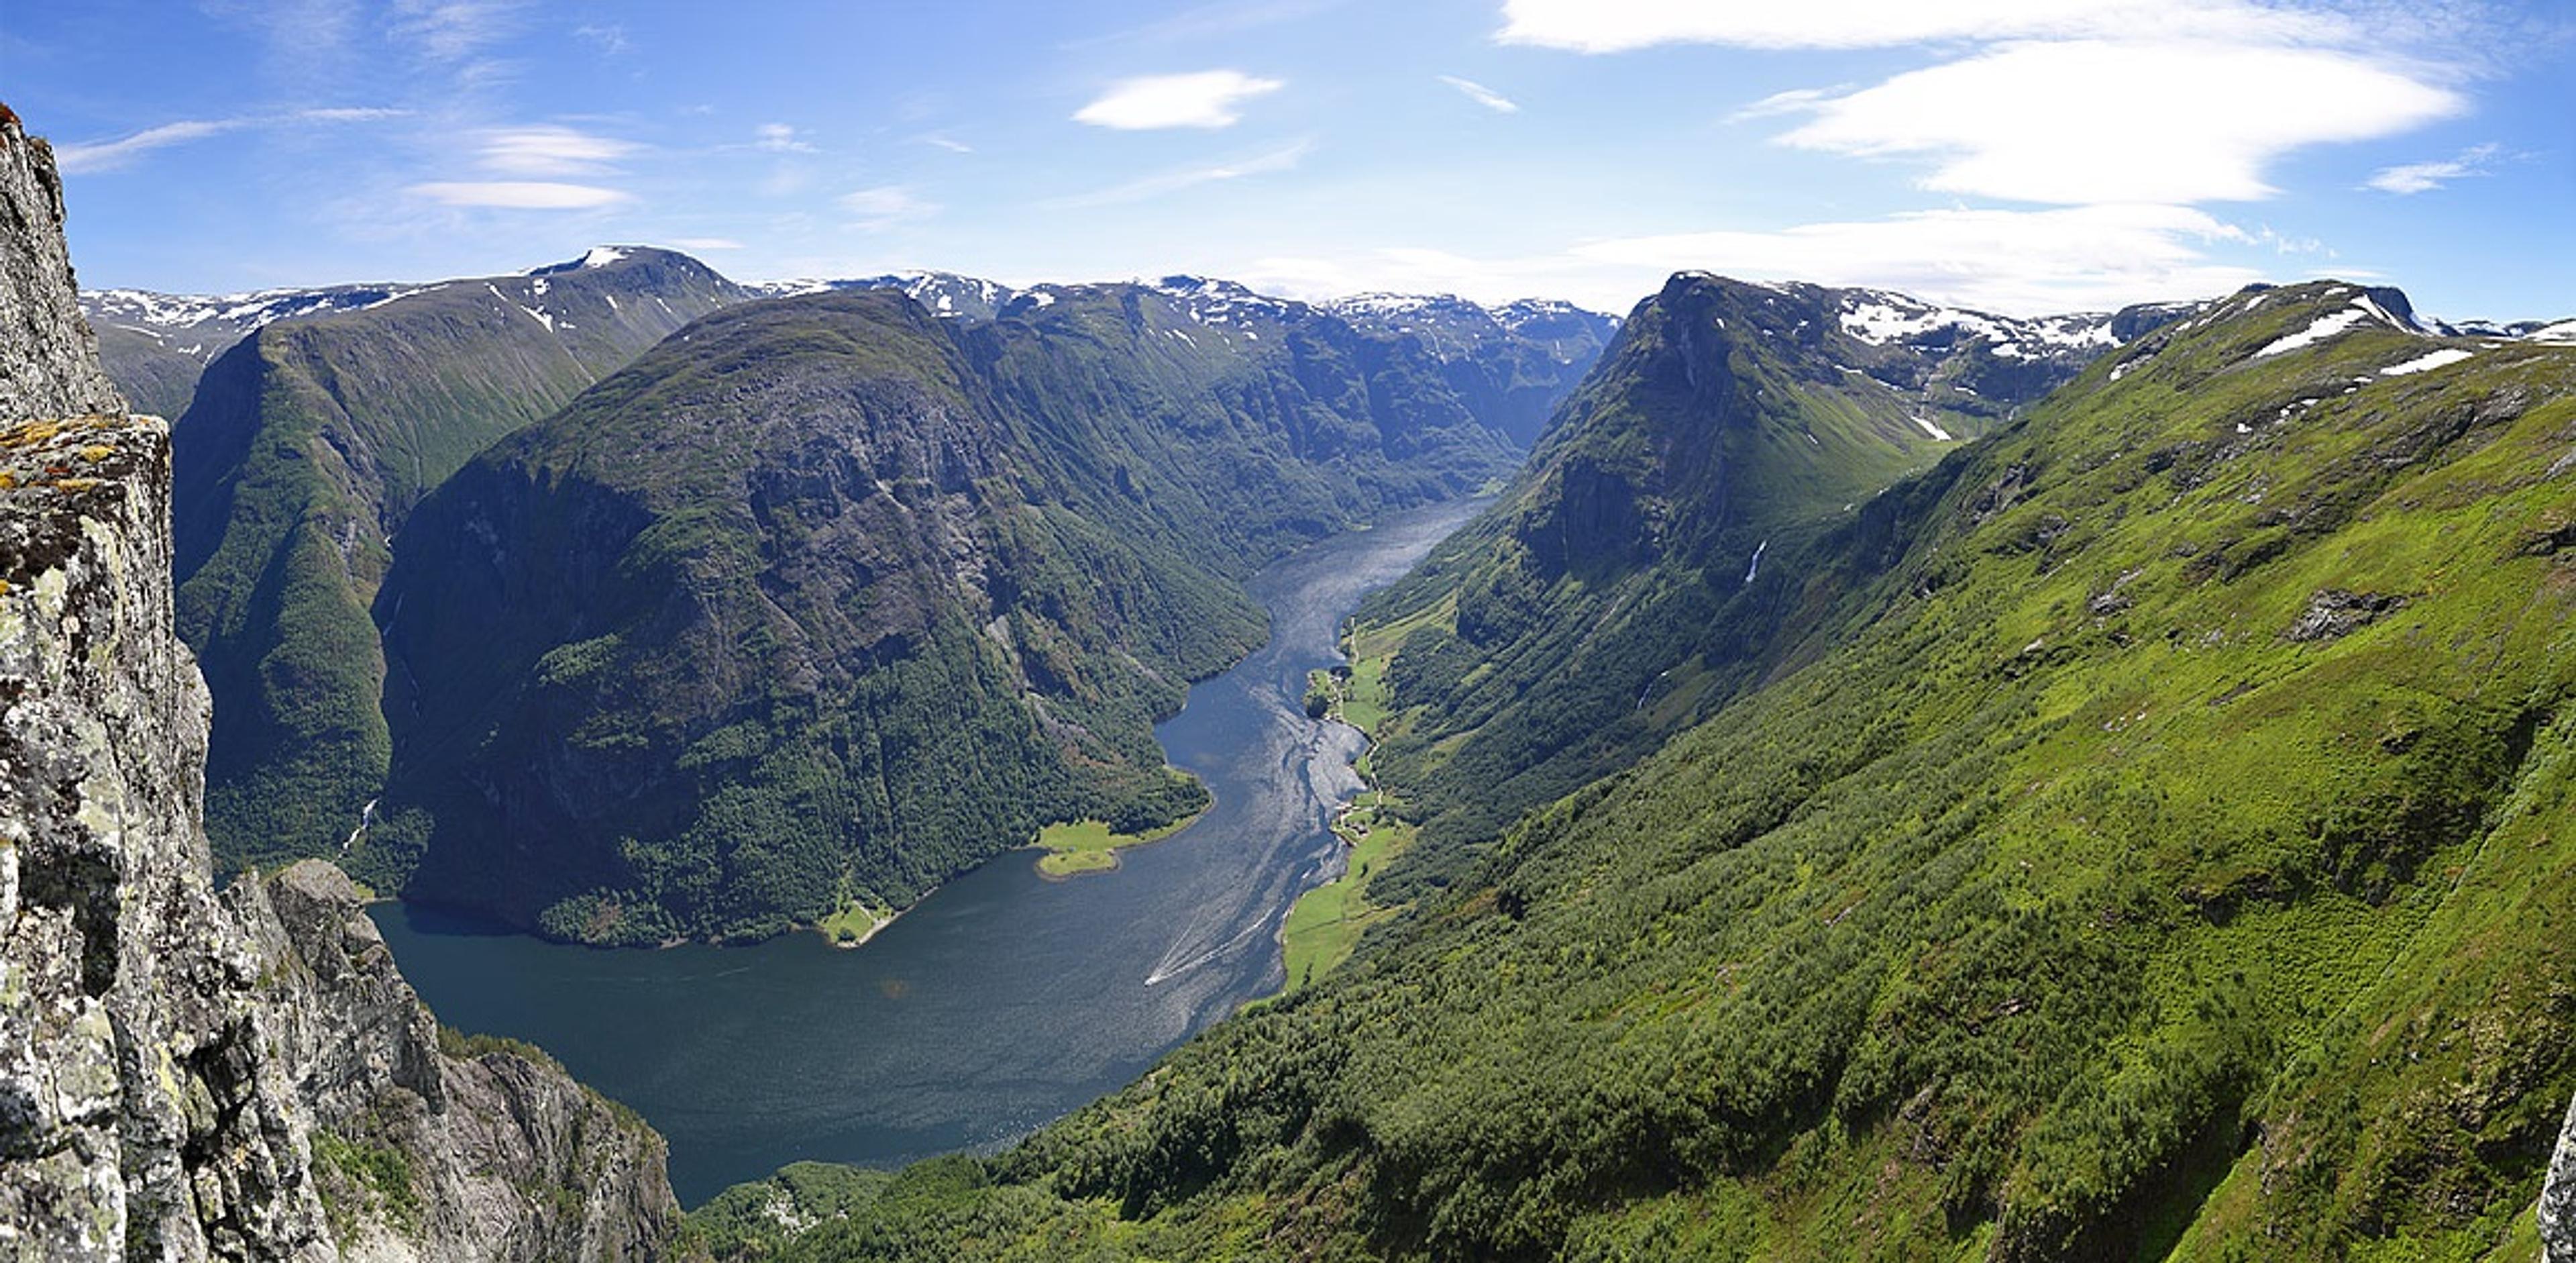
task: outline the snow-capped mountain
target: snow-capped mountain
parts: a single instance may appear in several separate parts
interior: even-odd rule
[[[994,319],[1017,292],[1010,287],[993,281],[942,271],[916,270],[856,278],[803,278],[749,283],[745,287],[761,298],[771,298],[856,289],[898,289],[939,316],[975,321]]]

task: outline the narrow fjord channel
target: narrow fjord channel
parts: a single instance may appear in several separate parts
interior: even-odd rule
[[[671,1181],[685,1205],[799,1159],[883,1165],[1006,1140],[1126,1084],[1171,1046],[1282,981],[1276,933],[1290,903],[1338,862],[1329,813],[1358,787],[1347,764],[1361,746],[1355,731],[1306,719],[1301,704],[1308,670],[1337,662],[1336,629],[1367,591],[1397,578],[1479,507],[1464,502],[1427,507],[1315,545],[1261,572],[1248,587],[1271,614],[1272,641],[1226,673],[1192,687],[1186,709],[1157,730],[1170,759],[1205,778],[1216,805],[1182,834],[1123,853],[1120,870],[1055,882],[1038,876],[1030,852],[1010,852],[949,883],[855,951],[803,932],[749,947],[601,951],[488,930],[431,910],[380,904],[376,918],[405,975],[448,1026],[537,1042],[586,1083],[638,1110],[669,1139]]]

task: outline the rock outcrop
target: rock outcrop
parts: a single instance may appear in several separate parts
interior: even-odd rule
[[[201,814],[210,703],[198,670],[172,629],[169,430],[159,419],[126,415],[74,310],[51,154],[0,108],[0,705],[0,1259],[650,1259],[667,1253],[679,1225],[657,1136],[533,1051],[446,1038],[400,978],[346,878],[318,863],[215,891]]]
[[[664,1142],[634,1114],[591,1093],[533,1047],[445,1033],[400,976],[354,882],[326,862],[305,860],[261,881],[238,881],[224,896],[252,944],[273,1051],[291,1069],[293,1094],[315,1126],[313,1178],[344,1256],[377,1259],[629,1260],[665,1256],[681,1213],[666,1180]]]
[[[2576,1099],[2571,1101],[2544,1184],[2537,1211],[2545,1263],[2576,1263]]]
[[[0,105],[0,255],[0,380],[0,419],[121,412],[124,405],[101,366],[88,326],[83,320],[62,229],[64,214],[61,185],[46,141],[26,135],[15,113]]]

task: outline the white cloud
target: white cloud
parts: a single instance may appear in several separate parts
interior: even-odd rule
[[[492,181],[488,182],[432,182],[409,185],[409,192],[449,206],[549,210],[572,210],[604,208],[631,200],[631,195],[618,190],[594,186],[548,181]]]
[[[405,109],[373,107],[329,107],[299,110],[289,117],[290,121],[332,123],[374,122],[407,117],[413,112]]]
[[[919,142],[955,153],[968,154],[975,152],[970,145],[943,134],[932,133],[916,137]]]
[[[515,13],[522,6],[515,0],[396,0],[391,9],[391,30],[399,37],[415,41],[426,55],[437,61],[457,61],[505,38],[515,28]]]
[[[57,145],[54,150],[59,170],[66,174],[87,174],[124,169],[154,151],[240,130],[303,123],[339,124],[379,121],[407,116],[410,111],[370,107],[336,107],[306,109],[283,115],[205,120],[182,120],[149,128],[117,140]]]
[[[755,130],[755,147],[763,151],[780,152],[811,153],[816,152],[815,147],[797,136],[797,129],[788,123],[761,123]]]
[[[745,249],[744,243],[734,239],[718,237],[676,237],[668,239],[671,246],[690,251],[718,251]]]
[[[1438,79],[1487,109],[1506,114],[1519,112],[1521,107],[1515,102],[1486,86],[1468,79],[1441,74]]]
[[[1500,41],[1598,54],[1672,43],[1713,43],[1764,49],[1885,47],[1934,41],[2092,38],[2273,40],[2321,38],[2344,29],[2342,21],[2329,16],[2227,0],[1838,0],[1799,0],[1795,3],[1719,3],[1706,0],[1506,0]]]
[[[480,134],[480,165],[501,174],[532,176],[557,176],[597,174],[611,169],[611,164],[640,150],[641,146],[627,141],[595,135],[557,125],[537,125],[493,130]]]
[[[839,206],[853,217],[852,226],[871,232],[883,231],[905,223],[929,217],[943,209],[937,204],[923,200],[905,186],[889,185],[857,190],[837,199]]]
[[[1312,141],[1303,140],[1277,149],[1226,162],[1171,170],[1088,193],[1047,200],[1042,205],[1058,208],[1075,208],[1136,202],[1197,186],[1292,169],[1313,149]]]
[[[54,146],[58,169],[65,174],[84,174],[121,169],[154,150],[210,137],[249,125],[247,120],[233,119],[225,120],[182,120],[153,127],[116,140]]]
[[[2450,180],[2492,174],[2491,162],[2500,149],[2496,144],[2488,143],[2471,147],[2452,159],[2391,166],[2378,171],[2366,183],[2367,188],[2399,195],[2410,195],[2440,188]]]
[[[2051,203],[2172,202],[2257,199],[2273,193],[2261,174],[2266,163],[2303,145],[2384,137],[2464,109],[2462,97],[2339,51],[2310,48],[2084,41],[2015,43],[1973,57],[1901,75],[1868,89],[1802,104],[1815,117],[1780,139],[1794,146],[1858,156],[1930,158],[1936,164],[1925,188]],[[2142,104],[2144,110],[2126,126],[2119,120]]]
[[[1072,115],[1076,121],[1123,131],[1185,127],[1222,128],[1238,123],[1240,102],[1279,90],[1285,82],[1250,76],[1231,69],[1194,73],[1134,78],[1118,81],[1104,94]]]
[[[621,24],[590,24],[576,27],[573,32],[575,36],[591,42],[607,56],[620,56],[632,50],[632,44]]]
[[[1729,122],[1739,122],[1812,110],[1843,89],[1800,88],[1777,92],[1742,107],[1728,116]]]
[[[2107,308],[2154,299],[2202,297],[2230,292],[2263,274],[2213,257],[2211,247],[2256,245],[2253,235],[2194,209],[2163,206],[2092,206],[2031,211],[1925,210],[1871,220],[1814,223],[1767,231],[1711,231],[1583,242],[1550,253],[1508,258],[1475,258],[1435,249],[1385,249],[1335,257],[1272,257],[1239,269],[1245,282],[1288,295],[1317,298],[1368,290],[1452,292],[1490,303],[1536,294],[1564,297],[1604,311],[1624,311],[1678,270],[1705,270],[1749,279],[1798,280],[1891,288],[1946,302],[2023,316]]]

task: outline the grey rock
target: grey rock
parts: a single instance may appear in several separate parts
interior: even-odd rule
[[[0,107],[0,1260],[651,1259],[669,1254],[678,1226],[659,1137],[531,1050],[442,1048],[439,1027],[401,979],[346,876],[316,862],[215,893],[201,813],[210,703],[197,666],[172,629],[169,430],[159,419],[125,415],[74,312],[51,155]]]
[[[2576,1101],[2572,1101],[2562,1127],[2537,1208],[2538,1224],[2546,1263],[2576,1263]]]
[[[2283,639],[2292,642],[2310,642],[2340,638],[2407,604],[2401,596],[2349,592],[2337,589],[2327,589],[2314,594],[2308,607],[2283,634]]]
[[[83,319],[62,231],[64,212],[61,186],[47,142],[26,134],[15,114],[0,105],[0,251],[7,255],[0,263],[0,419],[124,412],[124,404],[101,367],[95,344]]]

